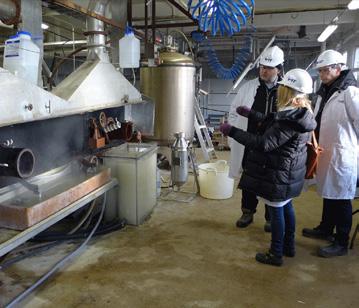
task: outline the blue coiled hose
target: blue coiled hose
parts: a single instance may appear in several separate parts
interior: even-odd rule
[[[212,35],[215,36],[218,30],[222,36],[227,35],[231,36],[235,33],[240,32],[242,25],[247,25],[247,18],[253,17],[254,11],[254,0],[199,0],[197,4],[192,6],[192,0],[188,0],[188,8],[194,19],[198,20],[200,30],[206,32],[210,30]]]
[[[208,62],[208,64],[212,71],[216,74],[217,78],[221,79],[230,80],[235,80],[239,76],[246,66],[250,60],[251,56],[250,48],[251,44],[251,39],[248,35],[245,39],[245,42],[243,47],[238,51],[235,57],[232,67],[228,68],[224,67],[220,62],[218,58],[215,50],[211,43],[208,39],[203,32],[196,31],[192,33],[192,38],[195,42],[200,43],[200,46],[206,51],[206,55]]]

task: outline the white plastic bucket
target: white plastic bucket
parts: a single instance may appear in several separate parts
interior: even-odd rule
[[[220,160],[214,163],[207,163],[199,165],[199,175],[200,195],[205,198],[212,199],[227,199],[232,197],[233,193],[234,180],[228,176],[229,172],[229,166],[225,160]]]

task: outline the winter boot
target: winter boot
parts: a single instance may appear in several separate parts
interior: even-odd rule
[[[273,255],[270,251],[266,253],[257,253],[255,258],[258,262],[275,266],[280,266],[283,264],[283,260],[282,257],[280,257]]]
[[[253,218],[254,214],[253,212],[247,209],[242,209],[243,215],[237,220],[236,225],[239,228],[244,228],[246,227],[253,222]]]
[[[341,246],[339,243],[335,242],[330,245],[325,247],[323,247],[319,248],[318,252],[318,256],[322,257],[327,258],[338,256],[343,256],[348,254],[348,248],[344,246]]]

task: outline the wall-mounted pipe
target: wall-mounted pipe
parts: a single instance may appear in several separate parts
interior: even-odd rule
[[[14,148],[0,147],[0,176],[13,176],[21,178],[27,178],[31,176],[34,170],[35,162],[35,157],[33,153],[30,149],[24,148]]]

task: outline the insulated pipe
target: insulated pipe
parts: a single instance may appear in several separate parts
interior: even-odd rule
[[[5,176],[13,176],[23,178],[27,178],[31,176],[34,170],[35,161],[35,157],[33,153],[30,149],[24,148],[12,148],[0,147],[0,175]]]
[[[17,22],[20,14],[20,5],[18,0],[2,0],[0,3],[0,20],[5,24],[9,24],[7,25],[13,24]]]
[[[87,17],[86,21],[87,23],[87,32],[84,34],[87,35],[87,46],[94,46],[91,48],[89,48],[87,59],[92,60],[96,59],[96,54],[101,60],[109,62],[108,53],[107,55],[105,44],[106,46],[106,35],[104,22],[100,20],[91,17]],[[88,9],[101,16],[105,16],[105,11],[108,4],[110,0],[98,0],[94,1],[91,1]]]

